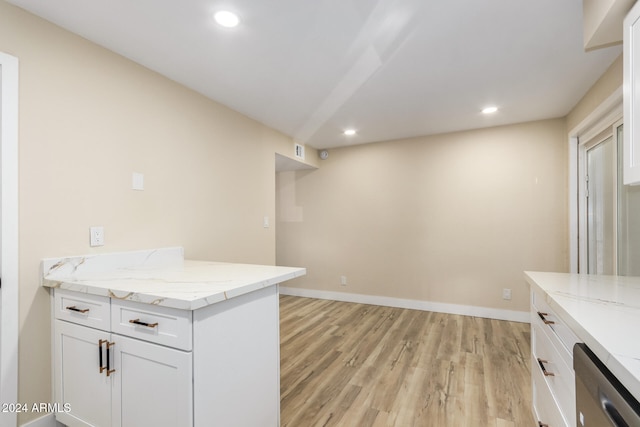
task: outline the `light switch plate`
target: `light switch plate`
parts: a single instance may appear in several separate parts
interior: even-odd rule
[[[144,176],[142,173],[138,173],[134,172],[132,175],[132,189],[141,191],[144,190]]]

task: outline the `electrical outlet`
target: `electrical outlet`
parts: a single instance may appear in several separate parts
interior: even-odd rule
[[[508,288],[504,288],[502,294],[502,298],[505,300],[511,300],[511,289]]]
[[[346,286],[347,284],[347,277],[345,276],[341,276],[341,286]]]
[[[103,246],[104,244],[104,228],[101,226],[93,226],[95,227],[90,227],[90,246],[94,247],[97,246]]]

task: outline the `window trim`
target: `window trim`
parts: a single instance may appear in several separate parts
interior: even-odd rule
[[[579,141],[591,139],[599,134],[602,130],[623,118],[623,89],[622,84],[596,108],[568,133],[568,204],[569,216],[568,220],[569,254],[569,272],[578,274],[580,265],[586,265],[579,258],[581,253],[579,245],[580,228],[579,217],[579,201],[584,195],[584,188],[580,189],[579,184],[579,165],[582,160],[579,154]]]

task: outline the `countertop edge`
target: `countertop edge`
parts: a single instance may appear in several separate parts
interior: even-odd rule
[[[184,260],[182,248],[178,247],[100,255],[42,259],[41,265],[41,285],[46,288],[59,289],[129,301],[184,310],[195,310],[293,279],[306,274],[306,268],[190,260]]]
[[[194,310],[237,297],[254,291],[272,286],[276,286],[282,282],[301,276],[297,271],[291,273],[270,278],[259,282],[249,284],[229,290],[211,293],[210,295],[190,301],[174,298],[167,297],[152,293],[129,292],[75,283],[55,280],[43,279],[43,286],[49,288],[56,289],[60,289],[93,295],[108,297],[117,300],[123,300],[141,303],[185,310]],[[126,295],[120,296],[123,292]]]

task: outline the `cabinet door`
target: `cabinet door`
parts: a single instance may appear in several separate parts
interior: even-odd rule
[[[54,398],[60,409],[66,404],[70,412],[60,412],[56,413],[57,420],[69,426],[111,426],[111,377],[107,377],[105,372],[100,373],[100,340],[109,340],[109,333],[55,319],[54,334]],[[103,366],[106,366],[106,350],[103,345]]]
[[[623,160],[624,158],[623,175],[624,184],[640,184],[640,3],[636,3],[624,20],[624,118],[625,122]]]
[[[114,334],[112,337],[116,371],[113,375],[113,426],[120,427],[183,427],[193,426],[192,371],[192,358],[191,353]]]

